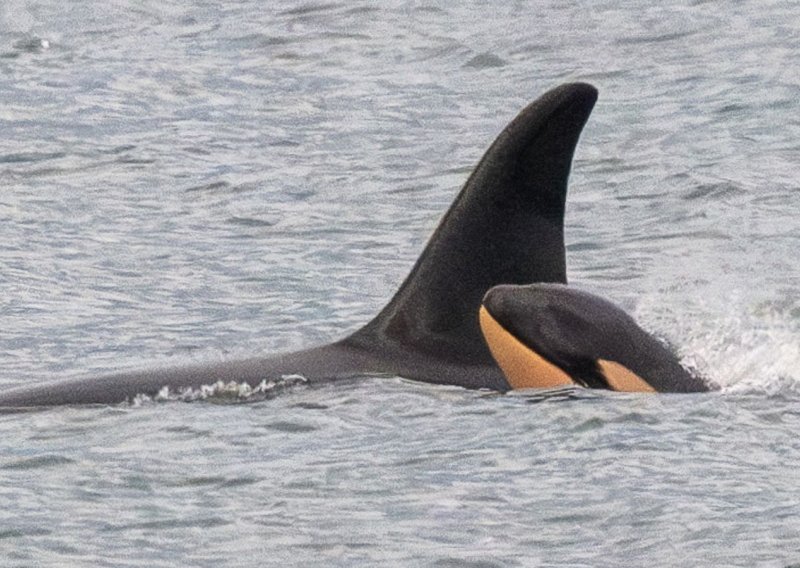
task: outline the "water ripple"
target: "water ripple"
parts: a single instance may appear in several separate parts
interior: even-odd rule
[[[344,336],[371,318],[395,291],[480,155],[514,113],[547,88],[564,81],[591,80],[601,96],[579,144],[571,175],[565,228],[570,281],[616,301],[678,349],[682,359],[722,385],[722,392],[704,396],[629,396],[575,390],[512,393],[477,393],[384,377],[311,388],[270,387],[254,393],[234,383],[125,406],[0,413],[2,558],[11,565],[119,565],[123,557],[151,566],[253,564],[375,566],[613,566],[675,564],[786,566],[800,548],[796,481],[800,390],[797,151],[797,10],[781,2],[693,3],[581,3],[495,4],[391,2],[360,6],[323,2],[110,2],[97,9],[88,3],[0,2],[0,180],[1,386],[129,368],[247,357],[303,347]]]

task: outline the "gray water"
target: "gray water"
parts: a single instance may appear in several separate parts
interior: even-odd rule
[[[318,387],[296,384],[249,398],[221,388],[200,402],[151,401],[111,408],[68,408],[0,415],[0,566],[649,566],[726,565],[783,567],[800,561],[800,300],[798,250],[800,243],[800,10],[786,2],[573,2],[344,4],[127,0],[84,2],[3,0],[0,20],[0,387],[121,369],[236,358],[297,348],[338,338],[368,320],[392,295],[476,161],[499,131],[527,102],[559,83],[581,79],[597,85],[601,95],[575,155],[566,222],[570,282],[612,299],[674,345],[684,361],[724,387],[720,393],[681,397],[575,392],[500,395],[379,378]]]

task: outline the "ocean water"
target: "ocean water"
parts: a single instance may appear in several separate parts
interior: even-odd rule
[[[611,566],[789,566],[800,562],[800,173],[800,11],[789,2],[611,2],[386,2],[382,3],[109,1],[72,3],[4,0],[0,13],[0,387],[121,369],[240,358],[328,342],[360,327],[390,298],[475,163],[505,124],[528,102],[558,83],[580,80],[596,84],[601,95],[575,154],[566,221],[570,283],[612,299],[673,345],[685,362],[722,386],[716,394],[648,396],[576,391],[503,395],[379,378],[313,387],[297,384],[249,398],[222,391],[200,401],[146,401],[110,408],[66,408],[0,414],[0,566]]]

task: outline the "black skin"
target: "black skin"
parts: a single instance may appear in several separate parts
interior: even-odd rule
[[[180,368],[157,369],[23,386],[0,392],[0,407],[72,404],[111,404],[123,402],[139,394],[153,395],[166,385],[173,391],[226,381],[246,382],[251,385],[297,373],[312,382],[364,375],[395,375],[426,382],[505,391],[510,387],[491,356],[478,326],[478,311],[485,291],[501,283],[566,282],[563,224],[568,177],[576,144],[598,96],[591,84],[575,83],[556,87],[529,105],[503,130],[476,167],[400,289],[378,316],[356,333],[336,343],[284,355]]]
[[[562,369],[578,383],[591,388],[610,388],[597,363],[600,359],[619,363],[643,379],[659,392],[704,392],[711,389],[711,385],[699,377],[694,376],[681,366],[676,357],[665,345],[642,329],[627,313],[609,301],[586,292],[560,284],[534,284],[521,286],[503,285],[493,287],[484,298],[484,306],[496,321],[517,339],[550,362]]]

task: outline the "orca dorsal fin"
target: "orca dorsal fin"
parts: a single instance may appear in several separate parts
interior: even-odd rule
[[[536,282],[566,282],[563,224],[568,177],[576,144],[597,98],[597,90],[589,84],[575,83],[560,86],[548,92],[525,108],[501,133],[482,158],[432,236],[411,272],[393,298],[373,320],[345,341],[354,345],[393,342],[413,351],[425,352],[435,357],[468,365],[494,365],[480,332],[478,315],[483,295],[497,284],[526,284]]]

